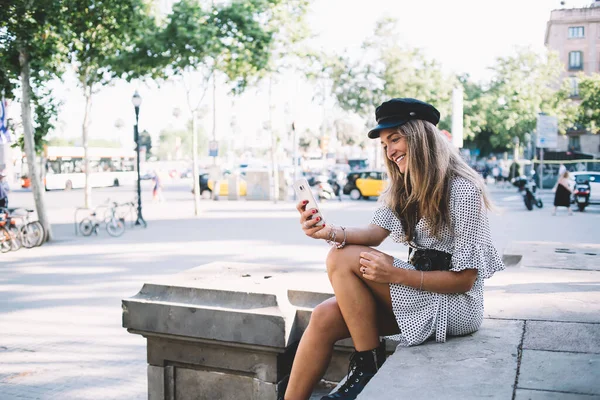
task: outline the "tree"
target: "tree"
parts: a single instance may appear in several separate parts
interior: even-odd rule
[[[273,33],[264,22],[268,20],[271,11],[284,2],[280,0],[251,0],[216,6],[206,9],[196,0],[182,0],[173,5],[172,11],[163,24],[154,34],[145,36],[127,53],[121,54],[121,61],[125,66],[136,65],[132,70],[124,69],[122,75],[129,79],[140,77],[148,77],[183,81],[188,107],[192,115],[192,149],[194,174],[198,167],[196,122],[210,79],[216,71],[223,72],[234,93],[239,93],[266,68],[270,55],[269,51]],[[195,214],[199,215],[199,189],[195,186]],[[199,76],[199,83],[193,84],[193,78]],[[194,178],[194,185],[198,186],[198,181]]]
[[[427,59],[421,50],[402,45],[397,29],[398,20],[385,18],[377,22],[374,34],[362,44],[363,52],[359,61],[346,56],[329,57],[324,60],[324,67],[333,83],[333,93],[342,109],[355,112],[371,124],[374,119],[375,108],[384,101],[396,97],[411,97],[435,104],[442,114],[443,119],[438,126],[442,129],[449,129],[451,121],[451,100],[452,90],[459,82],[453,77],[445,77],[436,61]]]
[[[578,118],[578,122],[589,129],[593,133],[597,133],[600,126],[600,74],[595,73],[590,76],[586,76],[582,74],[579,77],[579,82],[578,86],[581,102],[579,106]]]
[[[62,71],[60,67],[65,53],[61,38],[64,12],[67,7],[63,0],[14,0],[2,3],[0,17],[0,86],[6,98],[15,98],[15,88],[20,87],[21,112],[23,128],[23,140],[38,218],[47,234],[47,240],[52,240],[52,232],[45,206],[44,192],[37,161],[36,146],[51,127],[52,114],[56,109],[47,109],[43,110],[39,108],[44,85],[50,79],[60,76]],[[32,103],[35,108],[32,112]]]
[[[126,51],[136,38],[138,32],[151,25],[148,8],[144,0],[71,0],[68,7],[64,11],[66,38],[65,42],[67,47],[70,60],[74,66],[85,100],[84,107],[84,116],[82,126],[82,145],[84,149],[85,175],[85,182],[84,199],[85,207],[91,208],[90,160],[88,156],[89,139],[88,135],[93,96],[101,86],[109,83],[112,77],[110,72],[114,65],[120,69],[132,66],[125,66],[117,61],[119,54]]]
[[[560,78],[563,66],[555,53],[538,54],[528,49],[517,49],[516,55],[507,57],[499,58],[492,69],[495,73],[489,89],[481,100],[486,110],[486,126],[493,133],[490,137],[491,146],[510,148],[514,146],[513,138],[518,137],[521,143],[524,142],[524,135],[534,131],[539,113],[557,116],[559,121],[559,128],[562,134],[572,126],[576,116],[576,104],[570,100],[570,92],[566,81],[561,84]]]

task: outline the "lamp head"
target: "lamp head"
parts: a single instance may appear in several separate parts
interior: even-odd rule
[[[140,109],[139,108],[142,102],[142,98],[139,94],[137,89],[132,97],[132,103],[136,109]]]

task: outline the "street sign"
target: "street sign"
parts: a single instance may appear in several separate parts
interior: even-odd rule
[[[216,141],[212,140],[214,141],[209,141],[209,156],[212,157],[217,157],[218,155],[218,141]]]
[[[558,139],[558,122],[557,117],[539,114],[537,118],[537,135],[536,146],[539,148],[556,148]]]

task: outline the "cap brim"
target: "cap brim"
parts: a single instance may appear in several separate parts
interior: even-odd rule
[[[380,131],[384,129],[387,129],[397,127],[405,124],[409,120],[395,120],[397,121],[392,121],[384,122],[379,124],[368,132],[368,137],[371,139],[375,139],[379,137],[380,135]]]

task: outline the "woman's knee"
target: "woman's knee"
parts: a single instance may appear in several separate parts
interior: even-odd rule
[[[358,255],[351,247],[347,247],[343,249],[338,249],[334,247],[329,251],[326,261],[327,270],[329,274],[343,270],[346,271],[351,271],[353,268],[358,269]]]
[[[309,323],[309,327],[313,333],[317,333],[324,338],[328,338],[333,342],[350,336],[339,307],[334,297],[316,306],[313,311]]]

